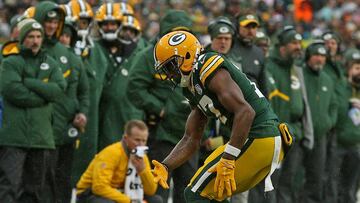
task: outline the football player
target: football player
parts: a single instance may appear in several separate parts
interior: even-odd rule
[[[228,143],[217,148],[205,161],[203,166],[198,169],[185,191],[186,202],[210,202],[211,200],[222,201],[233,194],[248,190],[265,178],[265,192],[273,189],[270,177],[284,156],[286,149],[292,144],[292,137],[289,132],[286,124],[279,124],[278,119],[271,109],[266,99],[253,82],[249,80],[241,70],[219,54],[210,52],[201,55],[202,47],[197,38],[189,32],[183,31],[175,31],[165,35],[159,40],[154,49],[155,69],[162,75],[164,80],[170,80],[175,86],[180,85],[183,89],[185,95],[193,107],[186,124],[185,134],[173,150],[161,163],[153,159],[155,180],[164,188],[168,188],[167,180],[168,172],[181,165],[198,149],[207,121],[207,117],[216,117],[224,124],[231,128],[231,136]]]

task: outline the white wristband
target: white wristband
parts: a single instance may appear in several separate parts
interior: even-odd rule
[[[229,144],[227,144],[224,151],[225,152],[235,157],[237,157],[241,152],[241,150]]]

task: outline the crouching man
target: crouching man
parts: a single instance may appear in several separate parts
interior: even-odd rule
[[[125,126],[125,133],[121,141],[108,146],[95,156],[77,184],[77,194],[78,202],[97,203],[103,203],[117,202],[122,203],[133,202],[141,202],[145,200],[150,203],[153,202],[163,202],[159,196],[154,195],[158,185],[154,181],[154,177],[151,172],[150,163],[146,154],[147,149],[146,144],[148,137],[148,128],[144,122],[137,120],[130,120]]]

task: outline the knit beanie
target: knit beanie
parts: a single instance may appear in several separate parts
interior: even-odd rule
[[[218,35],[223,34],[229,34],[234,35],[235,33],[235,29],[230,20],[226,17],[218,17],[209,23],[208,28],[208,33],[210,34],[211,38],[212,39],[217,37]]]
[[[305,51],[305,57],[307,61],[312,55],[321,55],[326,56],[327,53],[324,42],[323,40],[316,40],[308,46]]]
[[[25,19],[19,22],[17,26],[18,26],[19,32],[19,40],[22,45],[23,41],[28,33],[31,31],[35,30],[39,30],[43,36],[44,32],[43,29],[40,23],[39,24],[36,20],[29,18],[27,19]]]
[[[302,36],[297,32],[293,26],[285,26],[277,35],[279,45],[284,45],[296,40],[300,41],[302,40]]]
[[[13,16],[10,20],[10,30],[13,31],[13,30],[21,20],[25,19],[25,16],[21,15],[17,15]]]
[[[339,36],[335,33],[331,31],[329,31],[325,32],[322,36],[323,41],[324,40],[328,40],[333,39],[338,43],[340,43],[340,41],[341,41]]]
[[[160,36],[162,36],[166,34],[171,31],[180,30],[191,31],[192,25],[192,21],[188,14],[184,11],[183,10],[179,10],[169,9],[165,14],[163,18],[161,19],[160,24]]]

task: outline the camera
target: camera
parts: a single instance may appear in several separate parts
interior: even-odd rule
[[[148,151],[149,147],[147,146],[138,146],[130,152],[133,154],[134,154],[139,157],[143,158]]]

